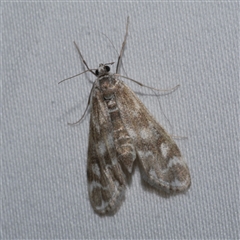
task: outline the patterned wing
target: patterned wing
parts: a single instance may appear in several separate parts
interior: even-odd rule
[[[118,105],[120,109],[127,109],[127,111],[121,111],[121,116],[127,130],[133,141],[141,167],[143,178],[151,185],[169,192],[170,191],[183,191],[189,188],[191,181],[188,167],[182,157],[179,149],[174,141],[151,115],[147,109],[130,88],[120,81],[119,84],[119,91],[116,92]]]
[[[117,160],[116,151],[114,144],[112,127],[106,106],[102,100],[100,91],[96,90],[95,91],[92,97],[92,109],[90,121],[88,155],[87,172],[89,195],[92,206],[96,212],[102,214],[116,210],[123,197],[126,184],[125,180],[125,176]]]

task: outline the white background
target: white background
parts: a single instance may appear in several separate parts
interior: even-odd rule
[[[236,239],[239,235],[239,121],[239,93],[239,48],[238,3],[184,2],[159,3],[158,2],[85,2],[17,3],[2,3],[2,78],[2,133],[3,138],[2,187],[2,207],[1,222],[3,239],[197,239]],[[123,60],[125,72],[128,76],[147,85],[164,89],[180,84],[180,88],[172,94],[164,95],[156,94],[129,81],[125,80],[161,124],[171,134],[179,136],[188,136],[187,140],[176,140],[190,168],[193,184],[187,193],[169,197],[159,193],[141,181],[139,170],[135,167],[130,185],[126,192],[126,198],[118,212],[113,216],[101,217],[93,212],[88,198],[86,172],[89,115],[78,125],[72,127],[66,124],[78,120],[84,111],[94,76],[90,74],[84,75],[59,85],[60,80],[83,71],[84,69],[73,43],[77,42],[86,60],[91,68],[96,68],[100,62],[118,61],[116,52],[103,33],[109,37],[119,52],[124,37],[126,21],[128,14],[130,18],[129,34]]]

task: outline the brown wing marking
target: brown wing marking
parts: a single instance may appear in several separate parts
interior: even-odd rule
[[[124,124],[133,141],[142,170],[142,176],[149,184],[154,186],[154,187],[163,189],[166,191],[183,191],[189,188],[191,181],[188,167],[182,157],[179,149],[174,141],[153,117],[131,89],[121,82],[119,84],[119,90],[116,94],[119,108],[122,109],[121,114]]]
[[[114,211],[120,203],[123,197],[126,184],[124,174],[117,160],[116,154],[116,150],[114,144],[111,127],[112,128],[107,109],[104,103],[101,98],[101,92],[96,92],[95,96],[92,97],[92,109],[90,121],[89,139],[87,171],[89,195],[91,203],[95,211],[102,214],[108,212]]]

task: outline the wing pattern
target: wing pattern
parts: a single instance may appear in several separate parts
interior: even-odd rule
[[[102,214],[109,212],[113,212],[117,209],[123,198],[126,187],[126,181],[123,166],[128,172],[132,171],[133,162],[138,159],[141,167],[141,171],[143,179],[156,188],[171,192],[183,191],[189,188],[191,181],[188,167],[182,157],[179,149],[173,140],[154,118],[143,104],[129,87],[119,80],[114,80],[111,86],[108,79],[106,79],[108,92],[95,88],[91,101],[92,109],[90,123],[87,174],[88,178],[90,201],[95,211]],[[104,87],[104,80],[102,80],[102,83]]]
[[[166,191],[183,191],[189,188],[191,181],[188,167],[182,157],[179,149],[174,141],[160,125],[149,112],[147,109],[131,89],[122,82],[120,82],[121,88],[116,92],[118,105],[120,109],[126,109],[127,105],[127,111],[121,111],[121,115],[124,125],[133,141],[142,170],[142,176],[147,182],[157,188],[163,189]]]

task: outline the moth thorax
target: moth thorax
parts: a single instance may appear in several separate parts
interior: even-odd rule
[[[102,91],[106,91],[110,90],[110,91],[114,89],[116,81],[115,79],[108,75],[109,76],[105,76],[100,79],[99,80],[99,85]]]

